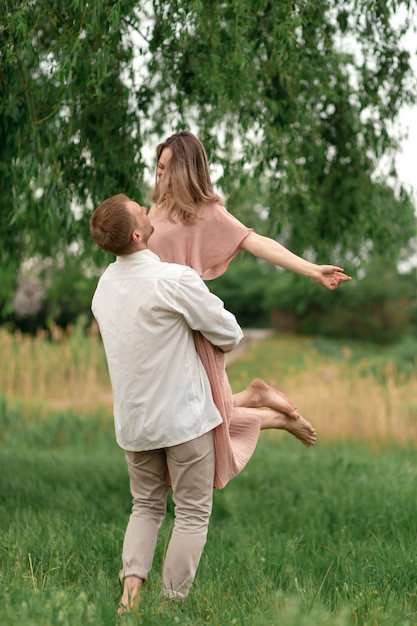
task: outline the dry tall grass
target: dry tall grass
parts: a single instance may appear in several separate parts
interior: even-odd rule
[[[363,375],[363,362],[353,366],[348,349],[343,359],[324,359],[306,349],[302,339],[277,339],[259,348],[259,352],[251,350],[228,369],[232,387],[236,391],[243,389],[254,376],[261,377],[283,390],[294,400],[302,414],[314,424],[320,439],[359,439],[381,446],[393,441],[403,444],[417,440],[417,374],[406,377],[399,375],[392,364],[387,364],[382,381],[369,374]],[[18,334],[11,335],[0,329],[0,347],[3,365],[0,371],[0,394],[10,402],[19,402],[30,412],[35,408],[46,413],[52,409],[69,409],[87,414],[101,409],[110,415],[112,411],[112,394],[102,344],[94,326],[88,336],[74,332],[65,337],[57,336],[51,341],[40,335],[34,338]],[[284,359],[277,357],[275,341],[281,355],[288,354],[289,349],[303,354],[302,364],[286,366]],[[270,362],[264,359],[269,350]]]
[[[366,358],[353,361],[351,351],[347,348],[343,350],[343,358],[331,358],[321,355],[307,347],[308,340],[301,338],[281,338],[274,339],[247,353],[228,370],[233,390],[238,391],[246,387],[255,376],[260,377],[274,386],[284,391],[293,399],[301,414],[313,424],[318,434],[318,440],[331,439],[346,439],[366,441],[379,448],[393,442],[405,445],[411,442],[417,443],[417,367],[411,375],[404,376],[391,361],[385,364],[382,375],[376,376],[369,373],[370,368]],[[291,365],[294,351],[298,352],[297,365]],[[268,359],[268,346],[270,346],[270,354]]]
[[[417,442],[417,375],[405,383],[398,382],[394,375],[389,375],[385,383],[378,382],[371,374],[363,378],[354,375],[341,365],[330,368],[322,366],[315,369],[297,373],[297,377],[284,379],[285,391],[294,399],[302,414],[313,423],[320,438],[365,440],[379,447],[394,441],[404,445],[410,441]]]
[[[92,326],[87,336],[75,331],[65,335],[57,329],[52,330],[52,340],[48,340],[44,334],[40,333],[35,338],[18,333],[10,334],[0,328],[0,348],[4,365],[0,372],[0,394],[10,402],[17,402],[30,411],[34,408],[47,410],[68,408],[85,413],[102,408],[111,412],[112,404],[112,394],[102,345],[96,327]]]

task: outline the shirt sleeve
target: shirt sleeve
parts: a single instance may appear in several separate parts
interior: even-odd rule
[[[234,315],[225,309],[223,301],[210,291],[195,271],[189,268],[185,268],[179,281],[176,302],[178,312],[182,314],[189,327],[193,330],[199,331],[213,344],[226,352],[231,350],[237,346],[243,337],[243,333]]]

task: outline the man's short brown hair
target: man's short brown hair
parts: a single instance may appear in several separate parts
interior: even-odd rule
[[[131,253],[133,248],[133,243],[131,237],[132,233],[137,226],[137,221],[134,215],[128,210],[127,205],[130,200],[125,194],[117,194],[105,200],[92,214],[90,220],[90,232],[93,239],[100,248],[117,256],[121,256]]]

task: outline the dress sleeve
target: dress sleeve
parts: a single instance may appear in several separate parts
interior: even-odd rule
[[[219,205],[205,205],[197,220],[195,247],[193,254],[194,261],[199,267],[195,268],[204,280],[210,280],[222,275],[227,271],[229,264],[240,251],[240,244],[254,230],[247,227],[238,220],[223,207]]]

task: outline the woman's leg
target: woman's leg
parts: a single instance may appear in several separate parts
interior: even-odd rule
[[[233,395],[234,406],[240,407],[259,408],[264,407],[269,408],[284,414],[293,419],[296,419],[300,417],[298,410],[288,396],[260,379],[254,379],[246,389]]]
[[[262,417],[261,430],[270,429],[280,429],[285,430],[297,438],[308,447],[315,444],[316,440],[316,432],[311,423],[304,419],[288,396],[260,379],[254,379],[246,389],[233,395],[233,400],[234,406],[239,407],[258,408],[265,407],[269,410],[261,411]]]
[[[270,409],[260,410],[261,416],[261,430],[270,429],[282,429],[287,431],[298,439],[308,447],[313,446],[316,442],[316,431],[310,423],[301,416],[295,419],[277,411]]]

